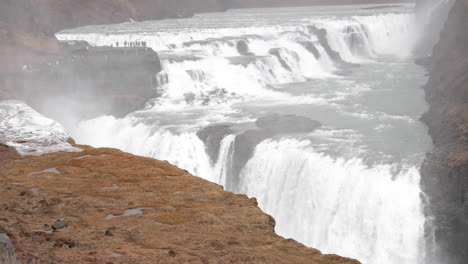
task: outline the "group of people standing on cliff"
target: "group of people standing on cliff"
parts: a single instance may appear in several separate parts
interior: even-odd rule
[[[122,46],[119,44],[121,44],[120,42],[116,42],[115,47],[142,47],[146,47],[147,45],[146,41],[125,41]],[[113,46],[112,44],[111,47]]]

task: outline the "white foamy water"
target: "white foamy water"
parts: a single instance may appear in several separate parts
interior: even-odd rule
[[[425,81],[424,70],[412,62],[413,24],[412,5],[388,6],[352,6],[276,9],[233,10],[227,13],[204,14],[188,19],[170,20],[88,27],[64,31],[57,35],[63,41],[80,40],[99,46],[148,46],[159,53],[164,71],[158,73],[157,96],[150,101],[147,108],[120,119],[107,116],[81,122],[71,129],[73,136],[78,142],[100,147],[115,147],[140,155],[166,160],[199,176],[258,199],[261,208],[276,218],[278,233],[324,251],[355,258],[366,264],[422,264],[424,256],[424,222],[418,169],[426,151],[432,147],[426,129],[418,119],[427,108],[421,87]],[[253,153],[237,175],[235,169],[240,152],[236,147],[238,135],[249,129],[256,130],[254,120],[269,114],[298,115],[322,122],[323,126],[315,131],[267,136],[258,142],[251,138]],[[231,128],[219,141],[206,143],[196,133],[205,126],[223,124]]]
[[[267,86],[296,82],[303,82],[311,78],[330,78],[338,71],[337,67],[314,31],[314,28],[327,30],[328,44],[348,62],[359,63],[383,55],[388,55],[404,58],[410,55],[413,42],[413,14],[405,12],[378,14],[365,10],[361,10],[352,15],[345,14],[337,18],[323,17],[321,12],[316,13],[311,9],[310,13],[285,13],[278,11],[271,13],[266,12],[254,20],[253,25],[247,22],[253,19],[252,14],[233,11],[227,15],[201,15],[191,19],[171,20],[92,27],[86,27],[79,29],[57,33],[57,39],[64,41],[84,41],[97,46],[131,47],[144,45],[158,51],[162,60],[163,69],[158,78],[161,82],[160,93],[163,93],[155,107],[159,109],[166,109],[170,105],[182,106],[197,104],[237,102],[241,100],[271,99],[293,100],[297,99],[279,91],[273,91]],[[239,41],[243,41],[248,47],[249,56],[244,56],[236,48]],[[319,54],[318,59],[308,48],[311,44]],[[223,25],[218,27],[222,18]]]
[[[258,146],[254,156],[246,166],[242,173],[242,190],[250,196],[258,198],[261,207],[267,212],[275,216],[278,225],[277,232],[281,235],[294,238],[308,245],[313,245],[328,253],[335,252],[358,259],[365,263],[419,263],[422,256],[420,250],[423,246],[424,224],[421,208],[418,167],[411,166],[396,174],[391,164],[382,164],[369,167],[359,158],[351,159],[335,158],[315,152],[304,143],[289,139],[277,141],[266,141]]]

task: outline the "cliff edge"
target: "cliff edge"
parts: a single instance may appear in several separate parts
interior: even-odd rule
[[[0,264],[18,263],[12,257],[16,254],[21,263],[167,263],[256,263],[360,264],[359,262],[333,255],[323,255],[317,250],[308,248],[292,240],[280,237],[274,233],[275,220],[260,210],[255,199],[223,191],[222,187],[193,176],[165,162],[136,156],[111,149],[96,149],[85,146],[74,146],[81,148],[83,152],[54,153],[37,156],[20,157],[14,149],[0,144],[0,159],[2,163],[0,170],[0,233],[7,235],[16,249],[11,249],[7,256],[0,254]]]
[[[166,162],[136,156],[112,149],[97,149],[87,146],[76,145],[62,126],[53,120],[43,116],[22,102],[16,101],[0,102],[0,264],[36,263],[166,263],[265,263],[360,264],[356,261],[334,255],[326,255],[290,239],[285,239],[275,234],[275,220],[261,211],[255,199],[227,192],[220,186],[194,176]]]
[[[441,33],[440,40],[434,49],[430,69],[430,78],[425,88],[427,101],[430,106],[429,111],[424,115],[423,120],[428,126],[435,146],[433,152],[428,155],[422,167],[422,184],[423,190],[429,199],[429,205],[426,215],[434,221],[428,225],[433,228],[436,245],[432,253],[433,263],[460,264],[468,263],[468,253],[466,246],[468,242],[468,76],[468,0],[457,0],[451,10],[444,28]]]

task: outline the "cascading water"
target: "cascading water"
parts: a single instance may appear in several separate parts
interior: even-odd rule
[[[235,10],[223,13],[197,15],[193,18],[79,28],[58,33],[58,38],[65,41],[82,40],[95,45],[120,47],[149,46],[159,53],[164,70],[157,75],[158,90],[147,108],[120,119],[107,116],[83,121],[70,129],[77,142],[98,146],[115,147],[137,154],[166,160],[199,176],[223,185],[230,190],[257,197],[261,208],[276,217],[278,233],[324,251],[356,258],[366,264],[409,264],[422,263],[424,255],[424,223],[418,170],[425,152],[431,148],[430,140],[419,118],[426,108],[421,87],[425,81],[424,70],[411,61],[413,26],[412,5],[382,5],[378,6],[347,6],[304,8]],[[319,129],[312,120],[318,120],[322,125]]]
[[[367,263],[418,263],[424,225],[422,213],[420,207],[419,173],[417,167],[411,166],[395,173],[393,165],[382,164],[369,167],[359,158],[352,159],[334,158],[316,152],[304,142],[288,139],[277,141],[267,141],[259,145],[254,156],[244,168],[242,180],[242,187],[245,193],[258,199],[262,208],[276,217],[279,233],[293,237],[309,245],[313,245],[327,252],[339,252],[344,255],[357,257]]]

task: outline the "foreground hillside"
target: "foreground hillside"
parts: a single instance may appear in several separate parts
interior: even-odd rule
[[[259,210],[255,199],[223,191],[222,187],[193,176],[165,162],[135,156],[112,149],[96,149],[80,145],[84,152],[56,153],[21,158],[13,148],[0,144],[0,201],[0,233],[7,234],[11,240],[21,263],[257,263],[359,264],[358,262],[332,255],[323,255],[317,250],[308,248],[294,241],[281,238],[274,231],[275,220]],[[1,260],[7,255],[0,255],[0,263],[14,263]],[[3,246],[0,240],[0,252]]]

